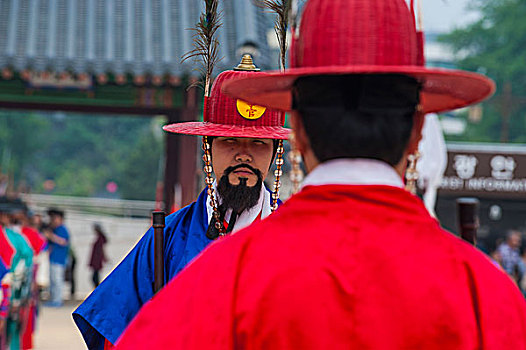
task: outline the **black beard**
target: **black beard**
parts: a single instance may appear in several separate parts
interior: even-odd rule
[[[240,214],[245,210],[253,207],[258,203],[263,180],[261,172],[248,164],[240,164],[238,165],[227,168],[217,184],[217,190],[222,199],[221,210],[224,214],[228,209],[232,209],[235,213]],[[229,182],[228,175],[239,168],[249,168],[257,177],[257,183],[251,187],[247,185],[247,178],[241,177],[239,178],[240,182],[238,185],[233,185]]]

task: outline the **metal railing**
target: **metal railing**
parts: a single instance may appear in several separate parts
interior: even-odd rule
[[[22,194],[21,197],[33,210],[40,211],[45,210],[50,207],[53,207],[70,211],[87,212],[89,213],[111,215],[126,217],[150,217],[151,213],[155,208],[155,201],[130,200],[112,199],[101,198],[79,197],[35,194]]]

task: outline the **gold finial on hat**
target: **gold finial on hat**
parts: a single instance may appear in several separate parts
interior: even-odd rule
[[[240,62],[233,70],[236,71],[260,71],[260,69],[255,66],[253,62],[253,60],[250,54],[244,54]]]

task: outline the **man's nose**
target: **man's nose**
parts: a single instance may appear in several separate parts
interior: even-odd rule
[[[241,151],[236,154],[235,160],[240,163],[251,163],[253,159],[251,154],[245,150]]]

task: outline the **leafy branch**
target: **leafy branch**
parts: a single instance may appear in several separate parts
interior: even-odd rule
[[[206,97],[208,97],[210,92],[211,78],[215,64],[221,60],[218,55],[219,51],[219,40],[214,36],[221,25],[221,15],[218,11],[218,0],[205,0],[205,12],[201,14],[195,28],[192,28],[195,32],[193,36],[194,40],[194,49],[182,56],[182,62],[183,62],[191,58],[201,58],[203,64],[199,71],[205,76],[204,87]]]
[[[286,61],[287,41],[287,33],[289,22],[289,16],[291,8],[292,0],[253,0],[254,4],[259,7],[264,9],[268,9],[276,14],[276,19],[274,28],[277,36],[278,42],[280,49],[280,66],[282,70],[284,70]]]

